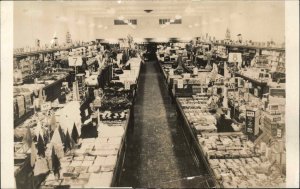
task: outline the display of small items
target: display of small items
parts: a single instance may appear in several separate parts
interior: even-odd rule
[[[102,121],[117,120],[125,120],[127,116],[127,112],[126,111],[116,112],[108,111],[104,111],[106,112],[100,113],[100,120]]]

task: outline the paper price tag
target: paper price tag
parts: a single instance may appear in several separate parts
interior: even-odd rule
[[[277,137],[280,138],[281,138],[282,134],[282,133],[281,129],[277,129]]]
[[[193,73],[194,75],[198,75],[198,68],[196,67],[194,68],[193,69]]]
[[[42,104],[41,107],[41,111],[46,111],[51,109],[51,102],[46,102]]]
[[[183,79],[179,79],[177,80],[178,84],[177,82],[177,87],[181,89],[183,88]]]
[[[125,89],[126,90],[130,90],[130,81],[124,81]]]

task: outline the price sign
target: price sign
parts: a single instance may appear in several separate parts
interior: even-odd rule
[[[46,102],[42,104],[41,107],[41,111],[46,111],[51,109],[51,102]]]
[[[193,68],[193,73],[194,75],[198,75],[198,68],[196,67]]]
[[[68,58],[69,66],[76,66],[74,67],[78,66],[81,66],[82,64],[82,57],[80,56],[72,56],[74,57],[70,57]]]
[[[282,130],[281,129],[277,129],[277,137],[280,138],[281,138],[282,134]]]
[[[169,74],[170,76],[174,75],[174,69],[170,68],[172,69],[169,69]]]
[[[130,81],[124,81],[125,89],[126,90],[130,90]]]
[[[179,79],[177,80],[178,84],[177,82],[177,87],[181,89],[183,88],[183,79]]]
[[[256,112],[252,111],[247,110],[246,113],[246,133],[249,134],[254,134],[255,120],[255,113]]]
[[[236,62],[241,63],[242,62],[242,58],[241,53],[229,53],[228,62]]]

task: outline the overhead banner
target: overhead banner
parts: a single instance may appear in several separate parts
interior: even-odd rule
[[[235,63],[242,63],[242,58],[241,53],[229,53],[228,60],[228,62]]]

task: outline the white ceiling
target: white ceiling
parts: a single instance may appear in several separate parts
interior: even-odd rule
[[[197,33],[208,33],[219,38],[223,38],[228,27],[231,31],[233,36],[237,33],[242,33],[245,38],[259,41],[271,38],[280,41],[284,40],[284,0],[257,0],[253,1],[247,0],[165,0],[120,0],[101,0],[99,1],[16,1],[14,3],[14,24],[15,28],[19,28],[15,36],[27,35],[31,35],[33,39],[35,35],[40,36],[45,35],[45,38],[49,38],[48,30],[54,30],[63,35],[64,31],[68,29],[74,33],[78,34],[77,38],[85,38],[81,36],[94,36],[92,33],[103,36],[107,35],[115,36],[119,33],[130,32],[127,27],[113,27],[113,19],[117,19],[121,17],[128,19],[137,19],[139,24],[136,26],[135,34],[146,35],[150,34],[149,30],[159,36],[163,34],[173,36],[174,31],[170,31],[176,26],[171,27],[167,27],[169,33],[166,33],[166,28],[161,28],[158,24],[158,18],[167,19],[173,19],[178,15],[182,17],[183,22],[177,28],[176,32],[192,36],[191,32]],[[149,9],[154,11],[150,13],[144,12]],[[190,27],[197,24],[198,27]],[[40,28],[36,32],[35,28]]]
[[[51,7],[63,10],[63,16],[71,16],[69,15],[83,16],[95,18],[107,17],[116,18],[120,16],[150,17],[157,16],[173,16],[177,15],[186,16],[221,15],[229,17],[232,14],[238,14],[246,10],[253,12],[253,16],[255,16],[255,10],[260,9],[273,10],[274,13],[281,11],[284,3],[284,1],[272,1],[268,0],[264,1],[260,0],[261,1],[223,0],[101,0],[99,1],[49,1],[21,2],[23,1],[14,2],[16,8],[20,8],[26,11],[35,11],[39,10],[44,12],[47,12],[48,7]],[[143,11],[150,8],[154,12],[148,13]]]

